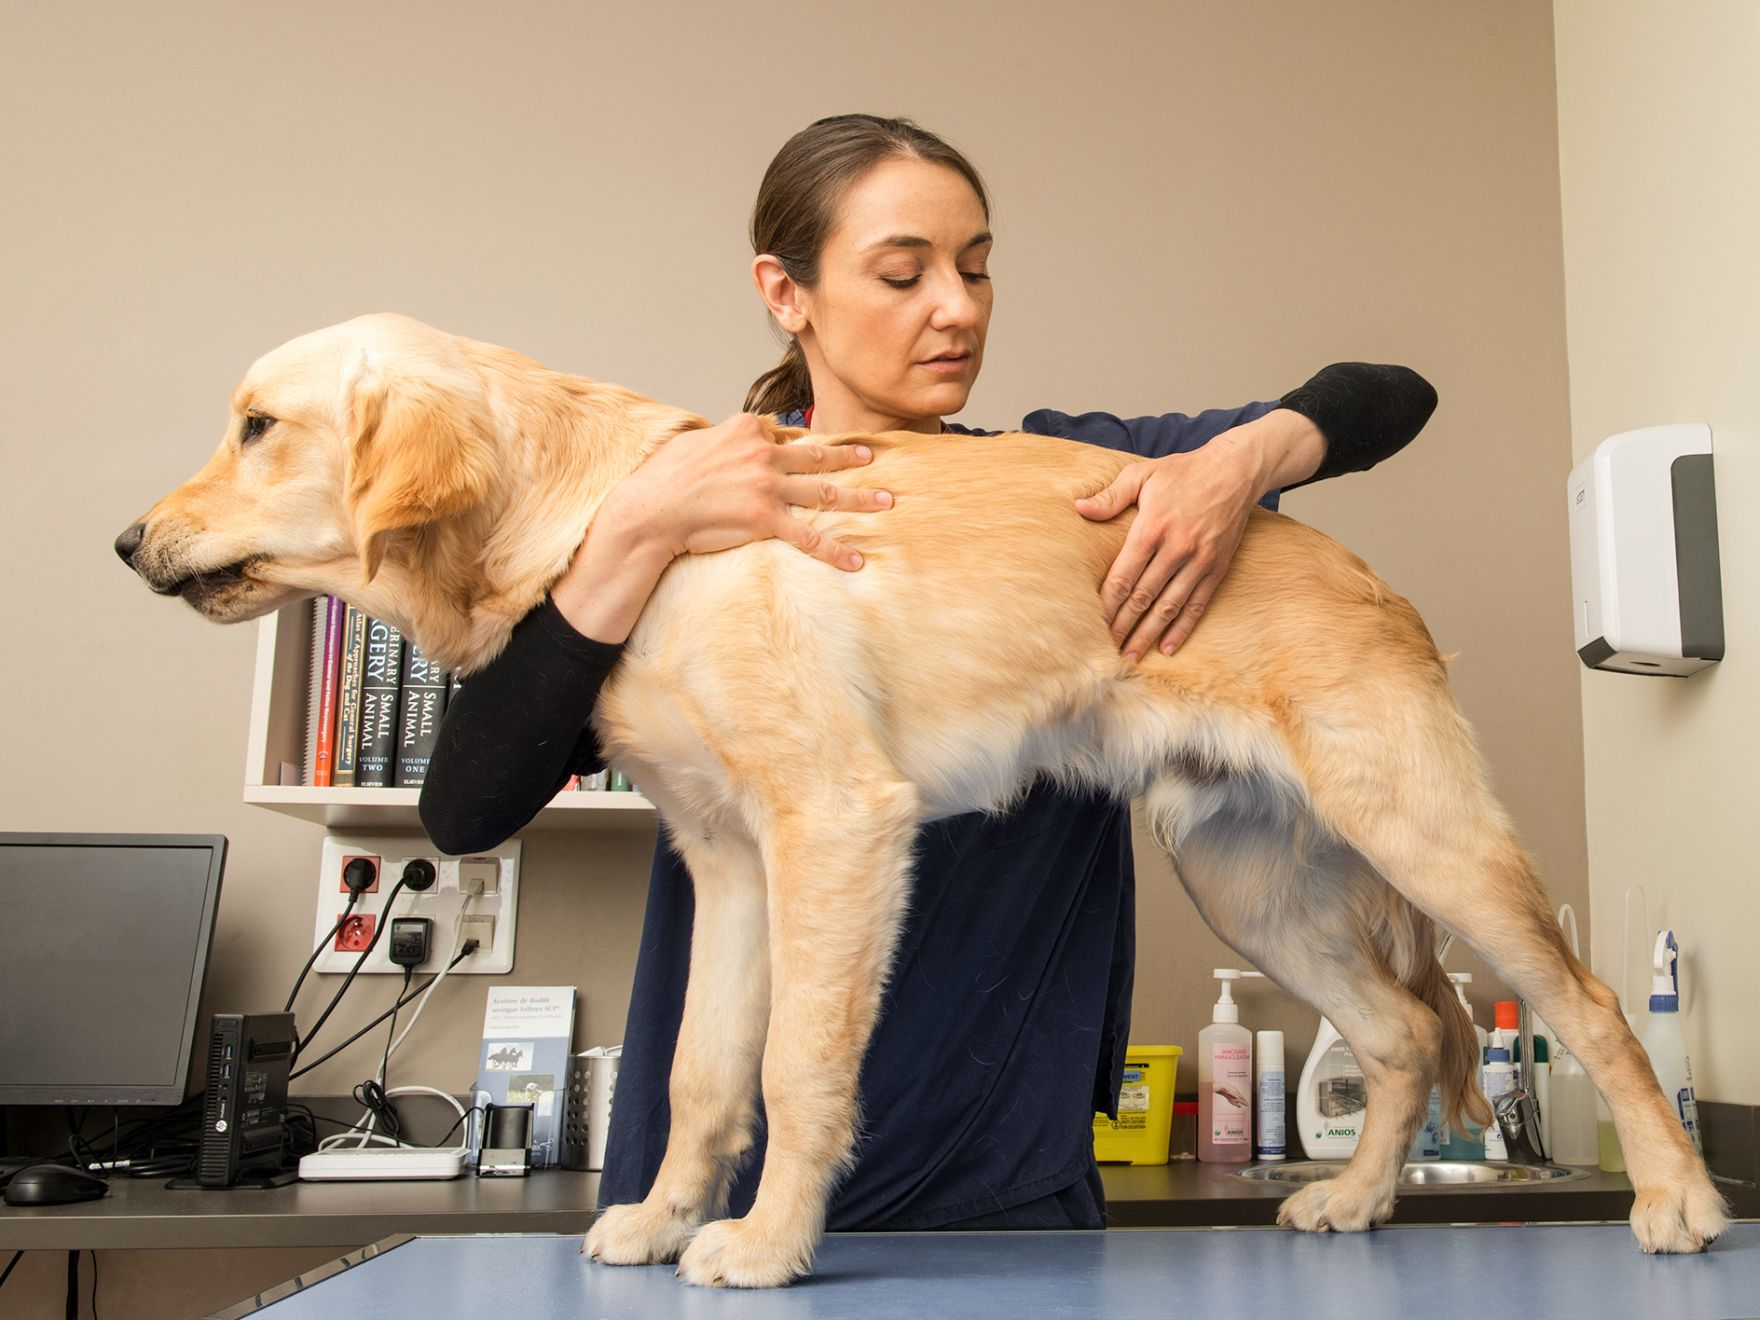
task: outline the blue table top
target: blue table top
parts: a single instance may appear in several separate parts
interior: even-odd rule
[[[521,1320],[593,1320],[598,1317],[857,1320],[912,1320],[1063,1317],[1276,1316],[1282,1320],[1422,1316],[1426,1320],[1485,1320],[1486,1316],[1518,1315],[1557,1320],[1705,1320],[1760,1316],[1760,1223],[1742,1222],[1705,1254],[1686,1257],[1644,1256],[1624,1224],[1382,1228],[1366,1235],[1312,1235],[1276,1229],[1112,1230],[1107,1232],[838,1234],[824,1240],[813,1277],[776,1291],[710,1290],[682,1285],[669,1266],[615,1267],[595,1264],[578,1254],[578,1236],[520,1235],[414,1238],[256,1311],[268,1320],[370,1315],[377,1320],[444,1320],[448,1317],[518,1316]]]

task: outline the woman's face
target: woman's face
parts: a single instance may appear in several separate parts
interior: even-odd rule
[[[979,197],[963,176],[950,167],[910,158],[895,158],[876,165],[850,188],[821,256],[819,283],[797,293],[806,324],[798,333],[812,375],[816,406],[836,429],[939,429],[939,418],[962,410],[980,369],[992,304],[992,286],[986,269],[992,243]]]

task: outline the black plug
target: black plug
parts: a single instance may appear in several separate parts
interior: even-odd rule
[[[390,932],[389,958],[397,966],[412,969],[428,959],[433,921],[425,917],[400,917],[392,920]]]
[[[345,865],[342,877],[344,886],[354,895],[358,895],[370,889],[377,882],[378,872],[376,864],[369,858],[356,856]]]
[[[417,857],[406,862],[402,874],[403,885],[413,892],[423,892],[435,885],[437,870],[431,861]]]

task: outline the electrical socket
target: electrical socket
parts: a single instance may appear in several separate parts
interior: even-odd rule
[[[361,893],[378,893],[380,887],[381,861],[378,856],[368,854],[346,853],[341,858],[336,873],[336,888],[338,892],[345,893],[349,892],[349,888],[345,880],[344,875],[349,864],[357,859],[367,861],[372,865],[374,874],[373,882]]]
[[[319,900],[313,913],[314,941],[323,945],[313,970],[320,973],[350,972],[378,925],[400,918],[429,918],[433,923],[429,957],[415,970],[426,975],[439,972],[452,959],[463,939],[477,938],[480,948],[458,964],[453,974],[505,974],[512,971],[517,908],[520,840],[511,840],[494,849],[460,858],[445,855],[419,833],[336,833],[325,835],[319,867]],[[376,863],[377,886],[358,895],[349,916],[363,919],[329,939],[343,905],[337,900],[344,865],[356,856]],[[408,863],[419,860],[435,865],[435,883],[426,890],[395,889]],[[401,975],[402,969],[390,960],[389,938],[382,938],[361,966],[361,973]],[[463,910],[468,929],[452,944],[453,926]]]
[[[353,913],[348,916],[335,936],[334,949],[338,952],[358,954],[371,944],[376,924],[376,917],[370,913]]]
[[[460,964],[460,971],[473,960],[482,956],[493,949],[496,921],[494,916],[486,915],[467,915],[462,921],[460,928],[460,947],[466,940],[477,939],[479,946],[478,950],[472,954],[471,958]]]

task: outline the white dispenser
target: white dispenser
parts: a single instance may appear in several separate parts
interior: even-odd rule
[[[1653,984],[1649,1004],[1650,1014],[1641,1040],[1661,1088],[1696,1149],[1702,1153],[1702,1141],[1697,1120],[1693,1079],[1680,1022],[1677,967],[1678,949],[1673,932],[1667,929],[1658,932],[1653,957]]]
[[[1252,1034],[1239,1024],[1239,1009],[1232,997],[1232,983],[1244,974],[1235,969],[1214,969],[1213,974],[1220,982],[1220,997],[1214,1007],[1212,1024],[1201,1031],[1198,1039],[1199,1071],[1198,1159],[1211,1162],[1244,1163],[1252,1158],[1252,1112],[1253,1098]]]
[[[1366,1109],[1367,1094],[1366,1081],[1348,1045],[1326,1017],[1322,1017],[1314,1045],[1306,1062],[1297,1088],[1297,1115],[1301,1144],[1308,1158],[1320,1160],[1348,1159],[1356,1150]]]
[[[1592,668],[1651,675],[1688,675],[1724,657],[1724,635],[1711,434],[1708,425],[1693,423],[1651,427],[1612,436],[1572,471],[1568,484],[1575,645],[1584,664]]]

